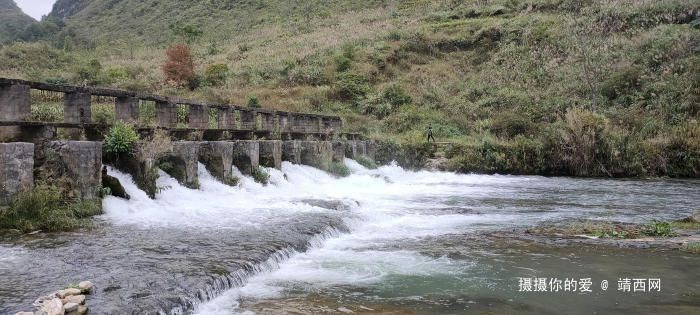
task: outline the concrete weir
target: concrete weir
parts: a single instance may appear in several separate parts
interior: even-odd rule
[[[233,163],[243,174],[252,175],[253,171],[259,166],[259,141],[247,140],[243,140],[239,141],[232,141],[233,145]]]
[[[61,177],[66,179],[65,184],[68,186],[63,188],[65,188],[69,198],[78,198],[91,199],[96,197],[96,189],[101,184],[102,152],[102,143],[89,141],[50,141],[44,144],[45,158],[58,166]]]
[[[33,187],[34,148],[34,144],[30,143],[0,143],[0,180],[3,184],[0,188],[0,205],[5,206],[9,205],[20,195]]]
[[[198,167],[200,146],[198,142],[174,142],[172,152],[166,155],[161,161],[169,163],[172,165],[168,169],[164,169],[164,171],[176,179],[184,186],[195,189],[199,188]]]
[[[212,175],[219,180],[224,181],[232,175],[232,170],[234,143],[223,141],[216,141],[206,142],[199,142],[199,160]]]
[[[291,140],[289,141],[283,141],[282,152],[282,161],[287,161],[293,164],[297,165],[301,164],[301,141]]]
[[[261,166],[273,168],[281,170],[282,156],[282,152],[283,142],[278,140],[270,140],[266,141],[259,141],[259,165]]]
[[[333,146],[331,141],[300,141],[301,145],[301,164],[318,168],[325,171],[329,170],[333,155]]]

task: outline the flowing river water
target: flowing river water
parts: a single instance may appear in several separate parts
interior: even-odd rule
[[[105,214],[97,218],[97,227],[72,232],[23,235],[0,233],[0,315],[31,309],[34,299],[69,284],[90,279],[98,288],[88,299],[91,314],[475,314],[638,314],[643,313],[700,314],[700,256],[671,250],[622,248],[608,246],[547,244],[509,237],[507,232],[522,231],[542,222],[562,222],[575,218],[598,219],[642,223],[654,219],[669,220],[684,217],[700,206],[700,180],[629,180],[554,178],[531,176],[467,175],[433,172],[409,172],[392,165],[369,171],[352,160],[345,160],[355,174],[339,180],[313,168],[283,163],[282,171],[271,170],[271,184],[264,187],[245,177],[240,187],[232,188],[219,183],[200,165],[200,190],[186,189],[163,173],[158,185],[171,187],[152,200],[136,188],[129,176],[110,170],[125,186],[132,200],[109,197],[103,201]],[[562,280],[560,291],[539,292],[520,285],[522,279]],[[590,292],[564,290],[565,279],[581,280],[591,278]],[[620,279],[645,279],[645,290],[618,290]],[[650,289],[648,279],[660,279],[660,288]],[[606,291],[600,288],[603,280],[610,282]]]

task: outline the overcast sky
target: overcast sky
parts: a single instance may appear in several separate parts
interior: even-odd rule
[[[21,9],[28,15],[36,19],[36,20],[40,20],[42,15],[46,15],[52,10],[52,6],[57,0],[14,0]]]

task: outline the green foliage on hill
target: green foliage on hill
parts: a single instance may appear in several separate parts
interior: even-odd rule
[[[345,130],[384,140],[376,162],[383,163],[395,160],[404,167],[419,168],[434,152],[426,140],[427,124],[432,123],[437,140],[457,143],[447,154],[452,169],[467,172],[535,174],[563,174],[589,176],[700,176],[700,28],[700,0],[671,1],[613,0],[504,0],[482,1],[451,0],[415,1],[279,1],[63,0],[51,16],[66,16],[58,39],[48,39],[49,44],[16,44],[0,50],[0,76],[45,80],[64,79],[68,83],[137,90],[244,106],[254,95],[262,108],[340,115],[344,120]],[[168,47],[189,41],[196,84],[182,88],[168,82],[162,70]],[[34,60],[56,60],[61,62],[40,62]]]
[[[17,36],[20,33],[28,26],[36,23],[36,20],[25,14],[16,4],[13,0],[0,0],[0,46],[12,43],[12,42]]]

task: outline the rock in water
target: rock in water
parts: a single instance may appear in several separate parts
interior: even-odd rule
[[[117,178],[107,175],[103,169],[102,182],[102,186],[110,188],[112,195],[117,197],[124,198],[128,200],[130,197],[121,184]]]
[[[60,299],[64,299],[69,296],[81,295],[81,291],[82,290],[70,288],[72,289],[67,289],[58,291],[56,294],[56,296]]]
[[[56,298],[52,300],[44,303],[44,305],[40,311],[39,312],[40,314],[51,315],[64,315],[65,313],[63,306],[63,304],[60,299]]]
[[[65,312],[71,312],[77,310],[79,306],[79,304],[75,303],[68,303],[64,305],[64,308]]]
[[[700,223],[700,209],[694,211],[692,215],[689,217],[694,221],[692,222]]]
[[[93,288],[93,284],[89,281],[83,281],[78,284],[79,289],[83,292],[81,293],[89,293],[91,292]],[[127,196],[128,198],[128,193]],[[127,197],[126,199],[128,199]]]
[[[81,305],[85,303],[85,299],[86,299],[84,295],[76,295],[74,296],[68,296],[64,299],[62,299],[62,301],[64,304],[71,303],[75,303]]]
[[[14,314],[16,315],[34,315],[34,313],[32,312],[20,312],[18,313]]]
[[[77,309],[69,313],[64,314],[67,315],[82,315],[87,313],[88,309],[86,306],[82,305],[79,305]]]

